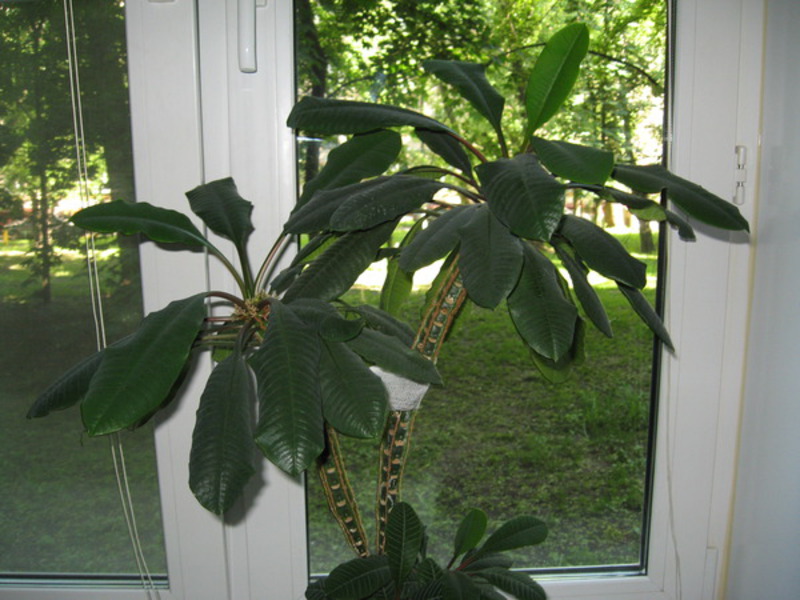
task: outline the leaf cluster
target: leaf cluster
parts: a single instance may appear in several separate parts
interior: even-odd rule
[[[407,600],[417,599],[436,600],[498,600],[504,598],[497,590],[501,590],[512,597],[521,600],[542,600],[546,597],[543,589],[526,574],[511,570],[512,562],[502,552],[543,543],[547,535],[546,525],[535,517],[521,516],[508,520],[483,541],[487,527],[487,516],[482,510],[472,509],[460,523],[454,539],[452,558],[444,568],[426,554],[427,539],[425,528],[411,506],[401,502],[394,506],[388,519],[386,554],[351,560],[336,567],[329,576],[314,583],[306,590],[307,600],[357,600],[380,599]]]

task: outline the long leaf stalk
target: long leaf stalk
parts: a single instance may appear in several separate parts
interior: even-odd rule
[[[260,267],[254,283],[255,290],[263,290],[266,285],[268,275],[273,264],[276,259],[280,254],[285,244],[290,237],[284,233],[279,235]]]

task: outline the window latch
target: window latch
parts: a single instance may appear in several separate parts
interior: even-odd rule
[[[240,71],[244,73],[253,73],[257,71],[256,48],[256,6],[263,7],[267,5],[267,0],[238,0],[238,4],[237,8],[238,12],[237,18],[238,22],[238,58]]]
[[[733,203],[740,206],[744,204],[745,200],[745,194],[746,190],[745,185],[747,181],[747,148],[743,145],[735,145],[736,167],[734,178],[735,184],[733,199]]]

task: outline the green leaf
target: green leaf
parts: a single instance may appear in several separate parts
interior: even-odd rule
[[[504,159],[480,165],[476,169],[483,185],[483,190],[494,215],[514,233],[522,237],[537,240],[548,241],[558,225],[564,209],[564,187],[543,169],[535,157],[529,154],[523,154],[511,159]]]
[[[324,342],[321,350],[319,372],[324,417],[336,430],[346,435],[359,438],[367,438],[376,436],[381,433],[388,410],[388,399],[387,392],[382,382],[346,344],[339,342]]]
[[[99,367],[104,356],[105,351],[99,351],[86,358],[71,368],[51,384],[34,402],[27,413],[27,418],[34,418],[43,417],[54,411],[66,409],[78,403],[85,395],[89,387],[92,378]]]
[[[304,323],[288,306],[273,299],[268,323],[262,344],[250,359],[258,383],[259,419],[254,439],[267,458],[287,473],[297,476],[310,465],[324,449],[324,427],[318,373],[319,367],[320,341],[313,329]]]
[[[460,238],[459,265],[464,284],[471,300],[481,306],[492,309],[505,299],[514,288],[519,278],[523,260],[522,245],[519,239],[510,232],[507,227],[498,221],[487,207],[482,207],[474,212],[469,222],[460,228],[459,233]]]
[[[610,177],[614,164],[614,155],[610,152],[590,147],[559,141],[550,141],[533,135],[531,139],[531,144],[540,162],[552,173],[578,183],[591,184],[602,184]]]
[[[546,358],[557,361],[566,355],[572,347],[576,322],[578,318],[577,309],[565,296],[559,280],[560,276],[551,261],[536,250],[526,245],[524,249],[524,261],[521,275],[518,284],[508,298],[508,311],[519,334],[531,348]]]
[[[284,231],[288,233],[300,234],[305,233],[309,234],[331,229],[331,218],[338,208],[354,194],[368,194],[370,189],[382,184],[383,179],[378,178],[367,181],[355,183],[336,188],[317,191],[309,201],[295,208],[284,226]]]
[[[461,143],[452,135],[448,133],[417,128],[415,132],[421,141],[433,152],[445,160],[447,163],[466,174],[471,173],[472,169],[471,163],[469,158]]]
[[[241,254],[244,250],[248,239],[254,229],[251,220],[253,205],[239,195],[237,188],[232,178],[225,178],[199,186],[186,193],[190,203],[191,208],[213,232],[233,242]]]
[[[346,233],[338,239],[310,264],[292,284],[283,296],[286,301],[302,298],[316,298],[329,301],[337,298],[351,287],[358,277],[374,260],[378,250],[389,238],[395,226],[395,222],[389,222],[369,230]]]
[[[191,246],[210,246],[209,242],[183,213],[154,206],[144,202],[133,203],[121,200],[117,200],[108,203],[100,204],[81,210],[70,219],[73,224],[90,231],[105,233],[121,233],[127,235],[140,233],[159,243],[173,243]]]
[[[526,95],[526,110],[527,118],[526,139],[554,115],[569,95],[580,71],[580,65],[588,50],[589,42],[588,28],[583,24],[572,24],[564,28],[551,37],[534,65],[527,84]]]
[[[250,370],[240,350],[236,349],[212,371],[200,400],[193,434],[189,465],[189,485],[199,503],[212,512],[220,515],[226,512],[241,494],[246,483],[255,472],[252,437],[253,427],[251,412],[255,405],[255,391]]]
[[[90,436],[112,433],[134,425],[160,407],[167,399],[188,360],[195,340],[202,327],[206,315],[205,294],[200,294],[172,302],[166,307],[147,316],[126,344],[107,348],[103,359],[92,380],[81,406],[83,422]]]
[[[543,588],[533,580],[525,573],[510,571],[502,569],[492,569],[481,572],[481,576],[493,585],[507,593],[518,600],[546,600],[547,596]]]
[[[631,165],[619,165],[614,169],[613,178],[641,193],[657,193],[666,188],[668,198],[684,212],[702,222],[722,229],[749,231],[749,225],[735,205],[720,198],[696,184],[675,175],[660,165],[637,166]]]
[[[389,130],[379,131],[355,136],[329,152],[325,165],[317,175],[306,184],[298,201],[298,205],[304,205],[317,190],[342,187],[384,173],[397,157],[402,146],[400,134]]]
[[[420,383],[441,384],[442,380],[433,362],[426,358],[420,353],[405,345],[398,338],[373,330],[365,328],[358,336],[347,342],[353,350],[368,361],[396,374]]]
[[[607,187],[603,187],[596,191],[602,197],[611,201],[622,204],[627,207],[632,211],[637,210],[661,210],[663,213],[663,207],[659,204],[649,199],[633,194],[622,191],[615,188]]]
[[[640,290],[618,283],[618,287],[637,314],[648,327],[669,349],[674,351],[674,347],[669,335],[661,319]]]
[[[461,522],[457,531],[454,542],[454,549],[453,556],[457,557],[476,547],[485,533],[488,521],[486,513],[478,509],[471,509]]]
[[[481,115],[485,117],[497,132],[501,132],[501,123],[505,100],[500,94],[488,81],[486,77],[486,65],[459,61],[437,60],[428,60],[423,62],[423,68],[434,75],[442,81],[451,85],[457,89],[462,97],[468,101]]]
[[[389,583],[392,579],[387,557],[383,555],[354,559],[337,566],[324,581],[323,585],[326,593],[331,600],[363,600]]]
[[[565,215],[557,232],[568,240],[588,267],[609,278],[635,288],[641,289],[645,287],[647,283],[646,264],[632,257],[616,238],[590,221],[571,215]]]
[[[386,553],[393,579],[400,588],[413,568],[422,545],[424,533],[424,527],[411,506],[403,502],[399,502],[392,509],[389,515],[386,531]]]
[[[305,97],[294,106],[287,120],[287,125],[295,129],[324,135],[333,134],[353,134],[364,133],[380,129],[407,126],[445,132],[452,132],[449,128],[435,120],[413,111],[392,106],[364,102]]]
[[[563,383],[570,377],[570,369],[573,365],[580,364],[584,361],[585,357],[584,349],[585,341],[585,330],[586,328],[582,319],[576,319],[575,332],[572,345],[569,351],[562,357],[558,361],[554,361],[539,354],[530,347],[529,350],[533,363],[545,379],[552,383]]]
[[[678,233],[681,240],[686,241],[695,241],[696,237],[693,229],[687,221],[672,211],[665,210],[666,221],[673,227],[678,230]]]
[[[604,307],[597,293],[588,280],[586,269],[579,259],[575,258],[563,244],[555,244],[555,249],[568,273],[576,295],[587,316],[599,331],[608,337],[613,337],[611,325]]]
[[[349,186],[350,194],[334,211],[330,220],[330,228],[335,231],[348,231],[368,229],[385,222],[393,220],[409,212],[417,209],[423,204],[431,201],[433,197],[444,185],[438,181],[407,175],[395,175],[378,178],[367,183]]]
[[[431,582],[441,577],[443,573],[442,569],[433,558],[424,558],[415,569],[415,574],[418,581],[425,582]]]
[[[498,553],[490,553],[477,557],[469,556],[465,557],[461,564],[464,571],[469,572],[479,572],[485,569],[496,568],[508,569],[513,565],[513,561],[505,555]]]
[[[536,545],[541,543],[547,538],[547,525],[538,518],[526,515],[513,518],[502,525],[490,536],[476,554],[483,556],[491,553],[502,552],[523,547]]]
[[[441,580],[442,582],[443,600],[480,600],[481,596],[480,588],[464,573],[457,571],[446,571]]]
[[[454,249],[459,240],[458,230],[470,220],[479,206],[474,204],[467,206],[457,206],[446,211],[434,219],[428,219],[426,227],[420,231],[408,245],[402,249],[399,259],[400,268],[409,272],[413,272],[445,256]]]
[[[369,305],[358,305],[360,306],[348,307],[348,311],[353,312],[363,317],[369,327],[382,333],[399,339],[404,346],[411,346],[415,336],[415,332],[405,323],[395,318],[387,313]]]
[[[396,258],[392,258],[387,261],[386,277],[381,291],[379,307],[392,315],[397,315],[405,302],[410,295],[413,285],[413,275],[401,269]]]

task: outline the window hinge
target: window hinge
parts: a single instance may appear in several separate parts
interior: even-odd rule
[[[734,180],[735,184],[733,199],[734,204],[739,205],[743,205],[745,201],[745,195],[746,189],[745,185],[747,181],[747,148],[743,145],[735,145],[736,167]]]

